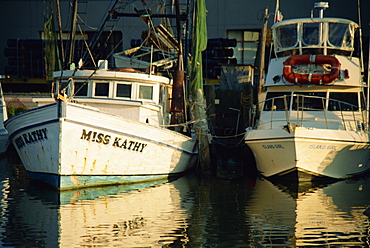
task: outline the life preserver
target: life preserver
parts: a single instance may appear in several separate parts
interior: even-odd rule
[[[283,76],[287,81],[291,83],[308,84],[326,84],[330,83],[339,77],[340,71],[340,63],[337,58],[333,56],[325,55],[292,55],[283,63],[284,65],[283,72]],[[292,67],[296,64],[331,64],[331,71],[327,74],[302,74],[293,72]]]

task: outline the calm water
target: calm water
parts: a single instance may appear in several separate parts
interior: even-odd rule
[[[142,185],[103,188],[71,191],[60,193],[40,187],[27,179],[16,156],[13,155],[0,159],[1,216],[0,239],[0,246],[5,247],[370,247],[369,220],[362,212],[370,205],[370,179],[366,178],[317,186],[274,184],[264,179],[243,177],[232,179],[199,179],[192,174],[184,176],[172,182]]]

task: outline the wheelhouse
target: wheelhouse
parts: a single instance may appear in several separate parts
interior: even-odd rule
[[[308,19],[300,19],[292,21],[285,21],[274,24],[273,29],[274,45],[276,57],[280,57],[297,54],[321,54],[326,55],[339,54],[347,56],[351,56],[355,50],[355,42],[356,32],[359,26],[354,22],[348,20],[337,18],[312,18]]]
[[[164,91],[164,86],[158,83],[155,84],[151,83],[147,83],[131,81],[121,81],[113,80],[109,81],[99,80],[78,80],[70,79],[68,95],[76,99],[76,100],[87,97],[91,98],[122,99],[120,100],[140,101],[151,102],[155,104],[161,104],[162,98],[159,93]]]

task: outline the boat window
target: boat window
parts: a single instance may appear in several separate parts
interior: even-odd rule
[[[270,110],[277,111],[282,111],[286,109],[289,109],[290,101],[290,97],[291,93],[289,92],[268,92],[266,96],[266,100],[264,104],[264,111],[272,111]],[[285,102],[284,100],[285,98]]]
[[[331,45],[338,47],[351,47],[351,33],[348,24],[336,23],[329,23],[329,41]]]
[[[153,87],[151,86],[140,85],[139,88],[139,98],[142,99],[152,100],[153,94]]]
[[[355,92],[341,93],[343,92],[330,92],[329,97],[329,103],[328,110],[331,111],[358,111],[358,94]]]
[[[305,45],[319,45],[321,42],[321,37],[322,23],[303,23],[303,27],[302,40]]]
[[[116,97],[122,97],[131,98],[131,91],[132,85],[130,84],[117,84],[116,93]]]
[[[323,111],[326,104],[326,92],[295,92],[293,99],[293,103],[292,108],[293,110],[306,111]]]
[[[95,96],[101,96],[108,97],[109,95],[109,83],[95,83]]]
[[[297,28],[297,24],[289,24],[291,25],[286,25],[279,27],[276,30],[276,32],[277,42],[280,43],[275,45],[282,47],[280,48],[287,48],[294,47],[296,46],[298,41]]]
[[[74,95],[77,96],[87,96],[88,90],[88,86],[87,82],[75,82],[74,85]]]

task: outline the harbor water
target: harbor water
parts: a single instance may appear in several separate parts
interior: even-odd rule
[[[370,247],[370,219],[362,213],[370,204],[370,179],[366,176],[356,179],[316,185],[298,185],[282,182],[271,182],[257,176],[198,178],[195,174],[190,173],[170,182],[157,182],[133,185],[85,189],[62,192],[57,192],[29,179],[16,155],[10,154],[0,159],[1,216],[0,247],[197,247]]]

